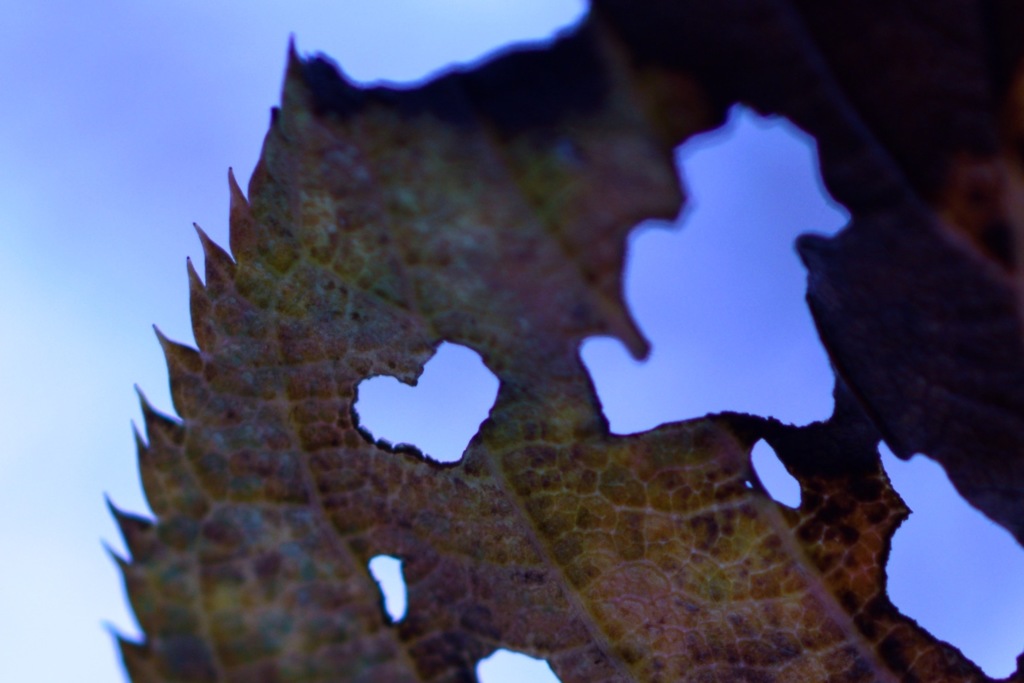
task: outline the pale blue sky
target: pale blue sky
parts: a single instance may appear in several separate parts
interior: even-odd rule
[[[233,166],[243,186],[257,158],[272,106],[277,102],[289,35],[302,53],[327,52],[356,80],[410,81],[457,61],[471,61],[510,41],[542,38],[581,16],[586,4],[575,0],[353,0],[141,3],[133,1],[13,0],[0,22],[0,284],[0,539],[6,547],[0,569],[0,681],[119,681],[124,678],[104,622],[128,634],[136,632],[113,564],[102,550],[101,540],[120,552],[122,545],[102,499],[105,493],[126,510],[147,511],[138,482],[130,421],[140,418],[133,386],[137,382],[159,409],[171,411],[165,367],[151,327],[154,322],[171,338],[191,343],[184,258],[203,260],[191,223],[196,221],[219,243],[227,243],[227,167]],[[650,362],[639,366],[611,341],[595,340],[584,350],[614,429],[623,432],[725,408],[757,411],[800,422],[827,416],[831,381],[802,304],[802,273],[790,242],[798,232],[836,230],[843,215],[819,197],[811,148],[785,132],[787,126],[738,112],[733,142],[721,135],[690,144],[680,154],[693,202],[680,232],[645,227],[632,239],[626,295],[655,347]],[[897,538],[894,557],[926,558],[930,570],[923,575],[894,567],[894,596],[933,611],[936,633],[962,644],[992,672],[1006,674],[1024,642],[1024,557],[1005,534],[940,496],[945,478],[921,458],[892,465],[897,484],[920,513]],[[973,563],[983,578],[956,578],[964,597],[930,582],[967,571]],[[940,513],[960,515],[938,522]]]

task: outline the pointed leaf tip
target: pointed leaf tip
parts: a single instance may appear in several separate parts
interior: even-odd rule
[[[115,641],[128,640],[128,636],[122,632],[118,626],[112,622],[104,620],[101,623],[104,629]]]
[[[165,343],[169,343],[169,339],[165,336],[156,324],[152,324],[152,328],[157,337],[159,342],[162,347]]]
[[[183,433],[181,421],[156,409],[141,389],[136,384],[135,389],[140,401],[140,406],[144,419],[148,444],[146,450],[179,443],[183,437]]]
[[[194,263],[190,257],[186,257],[187,276],[189,281],[190,296],[193,300],[198,297],[205,301],[208,308],[208,300],[205,294],[206,287],[202,279],[199,275],[195,267]],[[195,323],[194,316],[193,317],[193,323]]]
[[[207,280],[211,277],[225,278],[220,271],[225,271],[230,272],[234,268],[235,262],[231,255],[216,243],[197,223],[193,223],[193,226],[196,231],[202,245],[206,262],[206,268]],[[211,273],[211,268],[216,268],[218,273]],[[234,202],[234,198],[232,198],[232,205]]]
[[[238,183],[232,169],[229,167],[228,176],[230,200],[229,207],[229,242],[230,248],[237,261],[253,253],[257,239],[255,220],[252,214],[250,204]]]
[[[287,55],[286,77],[292,77],[301,75],[303,61],[297,50],[297,47],[294,35],[290,35],[289,40]]]
[[[134,419],[131,423],[133,434],[136,444],[137,449],[141,457],[142,452],[148,450],[148,446],[145,441]]]
[[[204,245],[204,250],[206,244],[211,241],[209,237],[197,222],[193,222],[192,224],[198,235],[202,244]]]
[[[141,388],[136,384],[134,388],[139,399],[144,418],[148,421],[150,416],[167,422],[171,424],[178,425],[180,421],[178,419],[164,413],[155,408]]]
[[[124,574],[130,564],[130,560],[123,556],[108,544],[104,540],[101,544],[108,555],[118,567],[124,576]]]
[[[217,281],[208,277],[208,281],[215,287],[212,292],[199,276],[191,259],[187,257],[187,266],[189,286],[190,313],[193,335],[200,350],[207,353],[212,350],[215,344],[216,334],[212,323],[213,315],[213,305],[212,298],[218,294]],[[207,257],[206,261],[209,265],[211,261]]]
[[[229,187],[231,192],[232,198],[239,197],[244,200],[244,196],[233,170],[233,167],[228,167],[228,175]]]
[[[106,497],[108,507],[118,526],[133,561],[140,561],[150,554],[152,547],[154,523],[141,517],[124,512],[114,505],[110,498]],[[107,545],[107,549],[119,564],[126,564],[128,562]]]
[[[109,495],[104,494],[104,499],[110,512],[119,524],[132,524],[142,529],[147,530],[153,527],[153,523],[145,518],[123,511],[113,503]]]
[[[132,426],[135,441],[137,458],[137,464],[143,490],[151,509],[158,519],[162,518],[171,512],[167,497],[166,482],[161,472],[161,466],[166,466],[166,459],[160,457],[167,452],[161,451],[160,446],[162,442],[159,435],[153,449],[150,447],[134,420]],[[147,426],[147,432],[151,434],[158,428]],[[143,412],[148,415],[144,407]]]
[[[124,666],[128,673],[131,680],[136,683],[151,682],[155,683],[161,680],[154,663],[150,648],[147,643],[133,641],[119,634],[115,634],[117,644],[119,648]]]
[[[189,346],[174,341],[165,336],[159,328],[154,325],[154,329],[165,354],[171,376],[172,386],[177,379],[186,374],[194,374],[200,372],[203,366],[202,358],[197,350]]]
[[[200,283],[197,276],[194,284],[200,284],[201,288],[193,287],[193,279],[190,273],[190,292],[193,298],[192,322],[194,334],[196,325],[210,318],[208,298],[216,299],[229,285],[235,275],[235,262],[231,255],[223,249],[197,224],[193,224],[203,249],[205,266],[204,271],[204,282]],[[197,333],[196,338],[201,348],[205,348],[203,342]],[[203,294],[197,302],[195,298],[198,294]]]

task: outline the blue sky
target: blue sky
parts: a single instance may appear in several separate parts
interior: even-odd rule
[[[171,411],[165,368],[151,324],[173,339],[191,343],[184,258],[203,261],[193,220],[221,244],[227,244],[227,167],[233,167],[244,188],[278,97],[289,35],[302,53],[326,52],[356,80],[409,82],[456,62],[468,62],[512,41],[541,39],[579,18],[586,4],[573,0],[425,0],[143,3],[123,1],[18,0],[0,22],[0,81],[5,87],[0,112],[0,317],[0,537],[6,548],[0,568],[0,681],[120,681],[123,677],[105,623],[131,635],[136,627],[125,605],[119,578],[101,543],[123,550],[104,503],[104,493],[126,510],[147,511],[139,486],[130,422],[140,417],[133,385],[137,383],[159,409]],[[713,134],[687,144],[679,153],[691,200],[680,229],[645,225],[631,239],[626,291],[639,323],[655,346],[650,361],[639,365],[611,340],[589,341],[583,350],[615,432],[628,432],[725,408],[758,412],[801,423],[826,416],[830,410],[831,377],[803,304],[803,276],[791,239],[803,231],[831,232],[841,227],[844,213],[821,196],[812,147],[786,124],[735,111],[731,135]],[[887,457],[893,479],[918,513],[897,536],[891,569],[896,603],[932,612],[910,612],[942,637],[960,644],[992,673],[1007,674],[1024,641],[1024,554],[1003,533],[952,498],[940,469],[919,457],[904,464]],[[376,423],[367,404],[366,421],[382,436],[428,443],[431,435],[391,433],[410,419]],[[435,448],[458,453],[469,435]],[[940,583],[948,575],[960,593]]]

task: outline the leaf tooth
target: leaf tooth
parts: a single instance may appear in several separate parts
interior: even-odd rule
[[[202,372],[204,364],[201,354],[194,348],[170,340],[155,326],[153,326],[164,352],[170,378],[172,400],[175,410],[183,417],[197,414],[203,381]]]
[[[156,663],[153,658],[151,648],[145,643],[138,643],[130,640],[118,633],[114,633],[121,655],[122,661],[132,683],[160,683],[161,679],[157,671]]]
[[[154,325],[154,330],[163,349],[172,375],[172,382],[175,372],[182,374],[196,374],[201,373],[203,366],[203,359],[197,350],[191,347],[171,340],[163,334],[161,330]]]
[[[104,541],[102,544],[108,555],[123,573],[123,567],[132,563],[120,554]],[[109,506],[109,499],[108,504]]]
[[[186,431],[183,423],[154,409],[137,385],[149,445],[140,450],[140,469],[150,505],[159,518],[163,519],[173,514],[180,514],[195,518],[204,516],[209,511],[209,501],[188,465],[183,449]]]
[[[137,454],[141,457],[148,457],[149,453],[149,447],[139,430],[133,419],[132,424],[132,428],[135,441]]]
[[[109,509],[117,524],[133,561],[142,562],[151,557],[154,551],[155,533],[155,526],[150,520],[122,511],[107,497],[106,501]],[[116,559],[120,559],[109,547],[108,550]]]
[[[302,69],[302,60],[298,53],[294,35],[290,35],[288,47],[286,73],[287,76],[300,76]]]
[[[210,351],[215,344],[216,336],[211,320],[213,307],[209,292],[199,277],[191,260],[187,259],[187,263],[189,283],[190,303],[190,314],[194,336],[200,349],[204,351]]]
[[[148,441],[148,450],[158,449],[163,450],[176,450],[184,440],[184,429],[179,421],[155,409],[137,384],[135,388],[140,400],[140,404],[146,429],[146,437]]]
[[[234,279],[236,264],[230,255],[205,233],[197,223],[192,224],[196,231],[204,251],[205,265],[205,286],[210,289],[213,296],[217,296],[227,284]]]
[[[172,509],[167,497],[167,492],[163,484],[158,457],[146,443],[137,426],[133,422],[133,429],[135,440],[139,472],[147,502],[158,518],[163,518],[171,514]]]
[[[256,222],[249,203],[238,184],[232,169],[229,168],[228,176],[230,193],[229,232],[229,245],[236,258],[240,259],[254,256],[257,239]]]
[[[204,295],[206,287],[201,278],[200,278],[190,257],[186,257],[186,261],[191,293],[195,289],[200,290]]]
[[[158,624],[154,617],[159,611],[160,595],[153,595],[146,569],[141,564],[129,562],[108,548],[108,552],[117,566],[122,576],[122,581],[134,614],[141,628],[147,633],[152,633],[156,631]]]

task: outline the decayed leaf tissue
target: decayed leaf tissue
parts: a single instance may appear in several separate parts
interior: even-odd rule
[[[325,58],[290,55],[283,93],[247,194],[231,178],[230,255],[204,236],[206,277],[189,268],[196,350],[163,338],[178,421],[145,407],[145,439],[139,439],[140,470],[155,523],[115,510],[132,556],[121,568],[145,641],[120,645],[134,683],[153,681],[474,681],[476,662],[503,647],[546,658],[563,682],[678,681],[988,681],[974,664],[897,612],[886,595],[884,566],[892,533],[908,513],[881,469],[876,448],[881,437],[903,457],[920,451],[940,461],[968,500],[1024,541],[1024,367],[1020,263],[1024,241],[1024,10],[1008,2],[595,1],[589,19],[548,48],[514,52],[408,91],[356,88]],[[626,236],[641,219],[676,216],[684,200],[671,153],[689,135],[716,127],[734,102],[785,115],[817,138],[828,190],[851,212],[852,221],[835,239],[804,237],[797,246],[809,272],[808,301],[837,372],[834,416],[803,428],[733,412],[669,424],[640,435],[611,435],[578,350],[583,338],[615,335],[639,358],[649,349],[623,302],[621,276]],[[496,403],[459,463],[439,464],[414,450],[373,441],[353,410],[358,383],[378,374],[413,382],[442,340],[472,347],[501,382]],[[801,483],[801,507],[784,507],[767,497],[750,464],[750,449],[763,437]],[[380,553],[403,559],[409,614],[392,624],[366,562]]]

